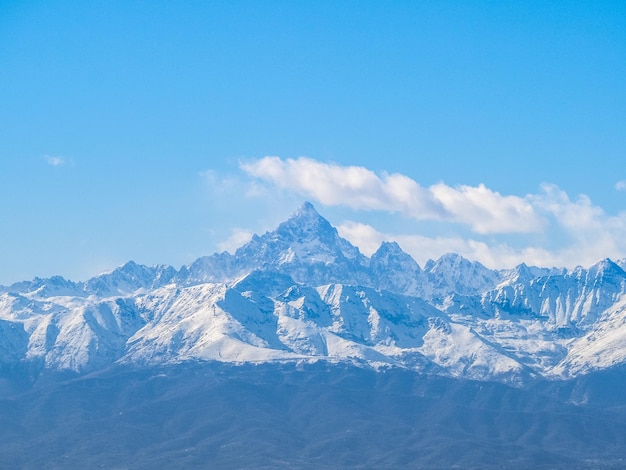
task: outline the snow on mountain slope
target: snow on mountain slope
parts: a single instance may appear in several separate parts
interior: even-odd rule
[[[109,272],[102,273],[84,282],[75,282],[67,280],[60,276],[54,276],[46,279],[36,278],[31,281],[22,281],[7,287],[0,286],[0,292],[24,294],[34,298],[43,298],[67,296],[78,297],[86,297],[90,295],[96,295],[100,297],[109,297],[120,296],[133,293],[140,289],[151,289],[170,283],[177,272],[173,267],[164,265],[152,266],[146,266],[130,261]]]
[[[470,378],[480,380],[492,380],[521,381],[522,377],[527,375],[522,365],[514,358],[507,355],[501,350],[488,342],[482,337],[476,334],[471,327],[457,323],[435,323],[424,337],[424,346],[422,350],[425,356],[440,366],[452,376]]]
[[[602,313],[602,321],[596,323],[583,335],[572,340],[569,344],[567,356],[554,369],[555,373],[562,376],[575,377],[596,370],[606,369],[626,362],[626,297],[622,295],[621,299]]]
[[[193,359],[234,362],[255,361],[260,362],[284,358],[289,359],[298,358],[288,351],[277,349],[279,342],[275,337],[275,329],[271,311],[267,311],[235,290],[227,288],[224,284],[203,284],[182,289],[171,286],[160,289],[149,295],[139,299],[138,303],[141,309],[151,312],[152,318],[143,328],[139,330],[128,340],[128,351],[122,362],[153,364],[176,362]],[[226,310],[232,306],[240,319],[247,318],[253,323],[250,330]]]
[[[153,318],[129,340],[129,351],[123,361],[146,363],[175,362],[192,358],[239,362],[244,361],[259,362],[277,360],[314,359],[364,361],[413,367],[427,361],[413,363],[402,358],[407,351],[419,356],[418,349],[423,343],[422,337],[429,327],[429,315],[440,316],[440,312],[419,299],[378,292],[374,290],[334,284],[312,289],[293,284],[273,298],[263,294],[263,290],[244,290],[259,282],[245,278],[229,287],[224,284],[206,284],[179,289],[172,286],[161,289],[141,298],[138,303],[142,310],[153,312]]]
[[[171,266],[160,265],[151,267],[139,265],[131,260],[120,267],[110,272],[101,274],[87,281],[85,285],[85,291],[103,297],[117,296],[132,293],[140,289],[151,289],[165,285],[171,282],[177,271]]]
[[[19,360],[40,363],[49,368],[81,372],[108,365],[123,355],[126,339],[143,324],[143,320],[136,310],[132,298],[105,299],[74,297],[58,297],[42,300],[36,300],[17,294],[0,294],[0,318],[6,332],[11,331],[12,335],[3,335],[3,343],[20,341],[20,346],[15,348],[14,354],[19,353]]]
[[[422,297],[430,299],[442,298],[452,293],[463,295],[470,295],[480,293],[495,286],[500,279],[499,273],[489,269],[477,262],[470,261],[454,253],[447,253],[435,261],[430,260],[424,267],[426,278],[420,287]]]
[[[502,286],[527,283],[536,278],[540,277],[544,277],[552,275],[562,275],[568,272],[564,269],[552,268],[541,268],[533,266],[528,266],[524,263],[523,263],[512,269],[502,270],[499,271],[500,279],[499,286]]]
[[[26,294],[30,293],[38,297],[43,298],[54,296],[80,296],[85,295],[84,284],[74,282],[67,280],[60,276],[55,276],[46,279],[36,278],[31,281],[24,281],[16,283],[8,287],[0,287],[0,292],[9,292],[13,293]]]
[[[398,244],[394,242],[383,242],[377,251],[371,256],[369,265],[370,275],[373,280],[372,284],[381,289],[413,295],[419,294],[422,277],[422,270],[415,260],[408,254],[402,250]]]
[[[569,364],[578,361],[589,366],[578,369],[581,373],[607,367],[620,361],[604,362],[593,357],[580,358],[576,348],[594,338],[604,344],[607,331],[601,326],[608,323],[609,317],[618,323],[623,315],[621,310],[614,314],[609,314],[622,303],[626,292],[626,273],[618,266],[609,260],[602,260],[587,269],[579,268],[569,272],[533,278],[523,275],[519,277],[519,283],[502,282],[498,287],[479,296],[448,296],[441,307],[455,321],[470,326],[476,334],[500,348],[509,356],[528,367],[535,374],[552,377],[572,374]],[[598,351],[586,348],[591,355]],[[619,360],[626,362],[626,356]],[[551,273],[560,273],[557,269]]]
[[[20,332],[22,360],[38,361],[49,368],[85,372],[117,362],[150,365],[173,363],[190,360],[213,360],[229,362],[259,362],[293,360],[312,360],[345,361],[376,366],[387,365],[423,370],[449,366],[451,361],[464,356],[458,351],[446,361],[424,342],[444,325],[450,330],[449,319],[443,313],[420,299],[373,289],[339,284],[330,284],[314,288],[298,285],[285,275],[256,271],[232,284],[203,284],[181,288],[173,284],[137,295],[99,301],[94,298],[60,297],[47,301],[35,301],[17,295],[3,294],[4,308],[2,313],[7,325]],[[467,376],[483,376],[485,370],[497,375],[502,365],[493,360],[489,361],[483,347],[477,347],[475,343],[464,360]],[[508,367],[509,377],[517,376],[521,367]],[[477,375],[471,365],[471,361],[481,364],[481,373]],[[454,335],[449,335],[448,342],[455,343]],[[467,339],[459,346],[462,350]]]
[[[38,367],[79,372],[95,370],[116,363],[150,365],[205,360],[231,362],[309,361],[342,361],[375,367],[400,367],[458,377],[518,383],[536,375],[553,378],[574,376],[626,363],[626,273],[621,265],[605,258],[587,269],[581,267],[571,270],[522,266],[496,272],[453,253],[427,263],[423,269],[395,243],[385,243],[368,259],[346,240],[308,202],[275,230],[253,238],[233,254],[223,253],[201,258],[177,271],[170,266],[144,266],[131,262],[81,283],[57,277],[22,282],[0,289],[0,364],[32,364]]]
[[[137,314],[132,300],[116,299],[82,305],[72,309],[70,315],[57,314],[43,319],[38,328],[31,335],[27,358],[43,357],[47,367],[77,371],[88,371],[109,365],[122,356],[128,337],[143,323],[143,319]]]
[[[594,323],[602,312],[619,300],[626,292],[626,272],[610,260],[604,259],[587,269],[579,268],[565,274],[535,278],[523,283],[505,286],[486,292],[483,298],[483,308],[496,316],[509,315],[527,315],[544,318],[552,327],[564,331],[586,327]]]

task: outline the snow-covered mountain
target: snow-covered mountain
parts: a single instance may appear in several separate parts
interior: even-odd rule
[[[368,259],[353,245],[339,236],[337,231],[327,220],[320,216],[310,203],[305,203],[286,221],[279,225],[276,230],[260,236],[254,235],[251,241],[236,250],[234,256],[226,252],[200,258],[188,266],[183,267],[176,277],[177,284],[190,285],[206,282],[228,282],[239,278],[255,270],[273,270],[289,275],[297,282],[312,285],[334,282],[341,282],[351,284],[369,284]]]
[[[345,362],[379,369],[395,367],[448,376],[519,383],[535,378],[568,378],[626,363],[626,262],[604,259],[590,267],[571,270],[520,266],[507,270],[494,270],[451,253],[420,267],[397,243],[384,243],[369,259],[343,237],[307,202],[275,230],[253,238],[233,254],[222,253],[204,257],[178,270],[168,266],[147,267],[131,262],[81,283],[55,277],[22,282],[0,289],[0,365],[89,372],[114,364],[159,365],[189,361],[254,362]]]

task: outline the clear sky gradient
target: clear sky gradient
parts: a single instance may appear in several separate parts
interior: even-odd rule
[[[368,255],[383,239],[395,239],[420,262],[452,250],[496,268],[520,263],[571,266],[626,254],[626,1],[311,2],[0,1],[0,284],[57,274],[79,281],[132,259],[141,263],[183,265],[198,257],[242,244],[250,233],[272,229],[307,199]]]

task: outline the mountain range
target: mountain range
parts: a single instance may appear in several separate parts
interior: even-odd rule
[[[626,260],[604,259],[589,267],[572,269],[520,266],[505,270],[493,270],[452,253],[421,266],[395,242],[384,242],[371,257],[364,256],[307,202],[274,231],[255,236],[232,254],[225,252],[202,257],[178,270],[170,266],[143,266],[132,262],[83,282],[73,282],[58,276],[0,286],[0,366],[86,374],[117,364],[144,367],[202,361],[229,363],[345,363],[378,370],[398,368],[434,375],[523,385],[535,379],[567,379],[626,364]]]

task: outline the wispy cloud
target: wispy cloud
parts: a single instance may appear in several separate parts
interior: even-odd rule
[[[230,236],[227,239],[220,243],[218,245],[219,250],[234,253],[235,250],[252,239],[253,233],[249,231],[240,229],[233,229]]]
[[[45,154],[44,158],[47,163],[52,166],[56,167],[65,165],[68,163],[66,159],[62,158],[63,157],[46,155]]]
[[[626,191],[626,180],[621,180],[617,182],[616,182],[614,187],[615,187],[616,190],[621,191]]]
[[[551,184],[543,184],[537,193],[520,196],[499,194],[484,185],[452,187],[441,182],[426,188],[404,174],[378,174],[364,167],[348,166],[320,162],[309,158],[283,159],[276,157],[266,157],[255,161],[241,164],[241,169],[254,179],[254,184],[294,193],[327,206],[341,206],[359,210],[375,210],[404,215],[415,219],[445,222],[445,235],[428,237],[414,234],[382,232],[372,226],[355,222],[345,222],[338,227],[341,234],[358,246],[365,254],[370,254],[385,240],[397,241],[421,263],[451,251],[496,268],[510,267],[520,263],[573,267],[579,264],[587,266],[604,257],[616,259],[626,256],[626,212],[611,216],[584,194],[572,199],[566,192]],[[617,183],[616,189],[622,190],[622,183]]]
[[[468,225],[474,232],[482,234],[495,233],[526,233],[540,231],[545,221],[536,212],[528,199],[515,196],[504,196],[482,185],[452,187],[441,183],[425,188],[411,178],[399,173],[378,175],[367,168],[356,166],[342,166],[330,163],[324,163],[308,158],[289,159],[283,160],[277,157],[266,157],[254,162],[241,164],[241,168],[249,175],[272,184],[280,188],[290,190],[329,206],[347,206],[354,209],[386,211],[400,213],[419,220],[438,220]]]

